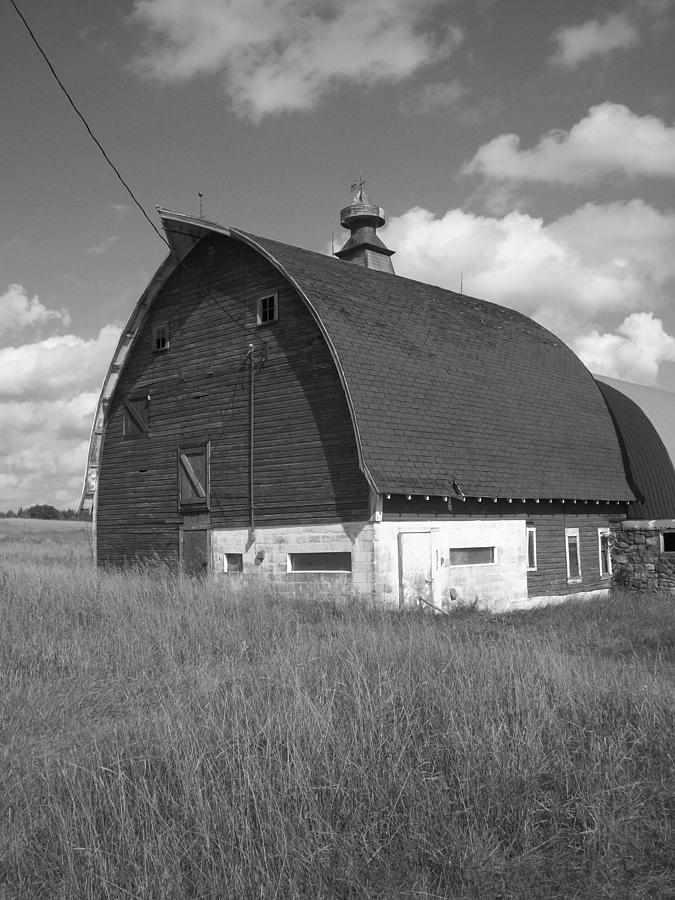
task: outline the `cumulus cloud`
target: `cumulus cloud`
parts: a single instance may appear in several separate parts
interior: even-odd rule
[[[16,347],[0,348],[0,401],[14,399],[25,400],[62,397],[81,389],[83,384],[100,383],[121,331],[117,326],[105,325],[96,338],[89,340],[70,334],[50,337],[37,342]]]
[[[312,109],[324,93],[341,83],[367,84],[400,82],[424,66],[448,56],[461,40],[461,31],[448,23],[441,34],[433,28],[430,15],[444,4],[440,0],[326,0],[319,4],[311,0],[278,0],[271,4],[263,0],[193,0],[189,3],[178,3],[173,0],[135,0],[132,21],[145,27],[152,36],[133,64],[136,71],[164,82],[184,82],[196,76],[219,75],[235,112],[257,121],[267,114]]]
[[[604,20],[591,20],[579,25],[563,27],[555,31],[551,39],[556,46],[551,59],[552,63],[568,69],[574,69],[591,59],[603,58],[617,50],[632,48],[639,43],[639,34],[637,28],[623,12],[606,17]]]
[[[675,361],[675,338],[665,331],[662,321],[649,312],[639,312],[628,315],[613,333],[602,333],[596,329],[577,338],[572,346],[588,368],[599,374],[645,384],[655,384],[659,365],[662,361]]]
[[[568,131],[556,130],[546,133],[532,149],[520,149],[520,138],[515,134],[502,134],[480,147],[472,159],[463,164],[462,173],[468,175],[479,174],[498,181],[545,182],[568,184],[581,184],[593,182],[613,172],[620,172],[629,177],[641,176],[675,178],[675,126],[669,126],[653,115],[638,116],[624,105],[606,102],[590,108],[588,115]]]
[[[0,403],[0,416],[4,426],[0,433],[0,456],[3,460],[0,476],[0,508],[5,509],[45,502],[60,507],[74,507],[79,498],[84,471],[89,432],[97,397],[96,391],[86,391],[65,398],[19,402]]]
[[[419,90],[413,93],[401,103],[401,112],[409,114],[422,114],[442,109],[447,109],[456,106],[463,96],[467,93],[467,88],[455,79],[449,82],[437,82],[425,85]]]
[[[106,325],[95,338],[87,339],[71,334],[50,337],[33,343],[0,349],[0,457],[3,461],[0,473],[0,510],[44,501],[57,506],[74,506],[78,499],[84,470],[89,433],[100,385],[120,334],[119,326]]]
[[[12,284],[4,294],[0,295],[0,336],[17,333],[27,328],[58,322],[67,326],[69,317],[65,310],[50,310],[42,304],[37,295],[31,299],[20,284]]]
[[[418,206],[391,220],[382,234],[388,246],[397,251],[394,260],[397,273],[458,291],[461,281],[465,293],[497,302],[528,314],[572,345],[583,333],[616,316],[663,306],[675,287],[675,265],[672,248],[675,244],[675,213],[662,213],[640,200],[623,203],[589,204],[549,224],[526,213],[512,212],[500,218],[479,215],[455,209],[438,218]]]

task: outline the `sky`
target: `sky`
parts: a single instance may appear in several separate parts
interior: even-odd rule
[[[352,199],[351,185],[362,172],[371,201],[384,207],[388,222],[379,234],[393,251],[396,273],[516,308],[561,336],[594,372],[675,391],[675,0],[167,0],[15,0],[97,139],[157,227],[156,205],[197,216],[201,191],[205,218],[324,253],[344,240],[337,214]],[[0,180],[0,511],[44,502],[64,509],[78,505],[93,410],[122,326],[167,250],[74,113],[9,0],[0,5],[2,148]]]

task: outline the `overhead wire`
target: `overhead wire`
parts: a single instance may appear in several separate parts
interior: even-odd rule
[[[142,205],[92,130],[85,117],[79,109],[48,57],[15,0],[9,0],[26,29],[36,47],[45,61],[53,76],[71,106],[83,124],[86,130],[125,189],[134,203],[151,226],[162,242],[173,252],[169,243],[150,218]]]
[[[179,266],[189,273],[200,289],[205,290],[199,276],[188,267],[184,260],[180,258],[171,244],[159,230],[135,195],[133,191],[94,133],[87,120],[79,108],[58,74],[27,20],[15,0],[9,0],[32,40],[48,67],[52,75],[74,111],[83,124],[87,132],[100,151],[106,161],[136,206],[153,229],[156,234],[167,247]],[[246,333],[246,329],[244,325],[236,320],[232,315],[215,297],[211,296],[216,305],[240,328]],[[260,342],[265,345],[264,341]]]

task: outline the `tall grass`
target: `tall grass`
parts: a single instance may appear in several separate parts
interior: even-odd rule
[[[95,573],[90,565],[43,564],[5,556],[0,562],[0,725],[2,736],[0,787],[0,897],[119,898],[674,897],[672,838],[674,737],[672,607],[667,599],[622,597],[594,605],[573,605],[497,619],[469,612],[452,618],[386,612],[347,601],[289,601],[268,592],[176,579],[160,570],[127,574]]]

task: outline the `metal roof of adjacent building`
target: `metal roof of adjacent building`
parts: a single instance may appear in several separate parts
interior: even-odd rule
[[[630,516],[641,519],[675,519],[675,393],[655,388],[623,381],[605,376],[595,375],[613,418],[619,438],[628,479],[638,500],[630,509]]]

